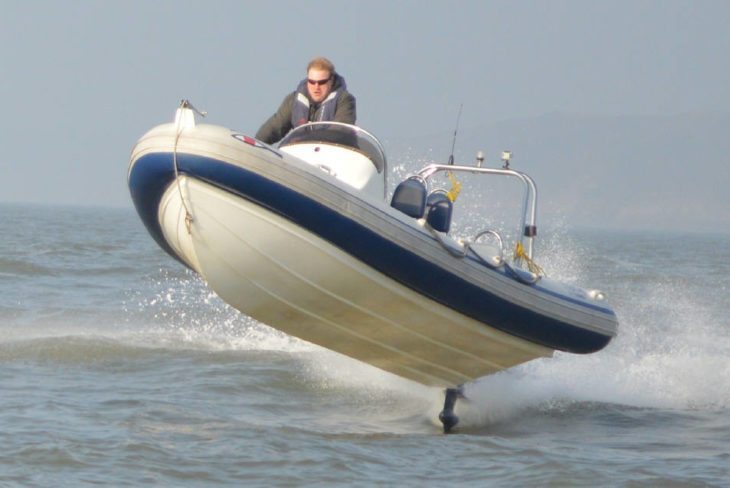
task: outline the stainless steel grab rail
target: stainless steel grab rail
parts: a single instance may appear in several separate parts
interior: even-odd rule
[[[457,172],[463,172],[475,174],[487,174],[503,176],[515,177],[519,179],[523,182],[525,190],[524,194],[521,227],[519,231],[520,241],[528,258],[532,259],[533,255],[534,239],[537,233],[536,221],[537,207],[537,188],[532,178],[524,173],[510,169],[485,168],[476,166],[448,165],[444,164],[430,164],[418,171],[416,175],[427,181],[434,175],[440,172],[446,171]]]

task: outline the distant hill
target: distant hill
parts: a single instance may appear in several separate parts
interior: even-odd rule
[[[601,116],[552,113],[534,119],[510,120],[478,127],[461,128],[458,135],[456,161],[471,164],[478,149],[484,150],[489,166],[498,166],[502,148],[513,151],[513,167],[525,171],[536,180],[540,194],[540,220],[544,222],[556,217],[576,226],[610,228],[730,232],[730,112],[684,114],[669,116]],[[414,169],[424,160],[433,159],[444,161],[448,156],[452,134],[445,133],[389,142],[387,147],[393,165],[402,160]]]

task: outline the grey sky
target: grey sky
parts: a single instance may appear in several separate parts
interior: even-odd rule
[[[128,154],[137,137],[153,126],[170,120],[181,97],[210,113],[207,121],[252,134],[303,76],[307,60],[318,54],[332,59],[358,100],[358,123],[387,142],[422,135],[435,135],[434,147],[448,149],[458,107],[464,103],[461,127],[466,130],[507,120],[536,118],[553,112],[584,115],[674,115],[689,112],[730,112],[730,28],[730,1],[448,1],[208,1],[64,1],[0,0],[0,88],[4,96],[0,129],[0,202],[27,202],[130,206],[125,180]]]

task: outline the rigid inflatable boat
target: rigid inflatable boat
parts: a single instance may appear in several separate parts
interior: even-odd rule
[[[464,383],[537,358],[551,356],[555,350],[586,355],[604,348],[617,333],[618,321],[602,293],[557,282],[544,275],[532,259],[536,230],[536,187],[530,176],[505,166],[490,169],[481,165],[430,164],[398,184],[388,199],[386,158],[379,140],[360,127],[333,122],[312,123],[296,127],[275,147],[233,130],[196,122],[196,110],[184,100],[171,123],[159,125],[142,136],[132,151],[127,179],[134,205],[148,231],[163,250],[201,276],[222,299],[245,314],[279,330],[423,384],[448,388],[441,418],[447,431],[457,422],[452,409]],[[434,184],[437,173],[467,177],[506,177],[518,180],[524,187],[523,209],[516,255],[508,255],[500,232],[486,228],[471,239],[457,239],[449,234],[454,203],[453,193]]]

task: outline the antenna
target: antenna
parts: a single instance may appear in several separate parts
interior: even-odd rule
[[[449,166],[454,164],[454,152],[457,134],[458,132],[459,124],[463,106],[463,103],[461,103],[459,109],[456,121],[455,131],[454,132],[451,151],[448,162]]]

